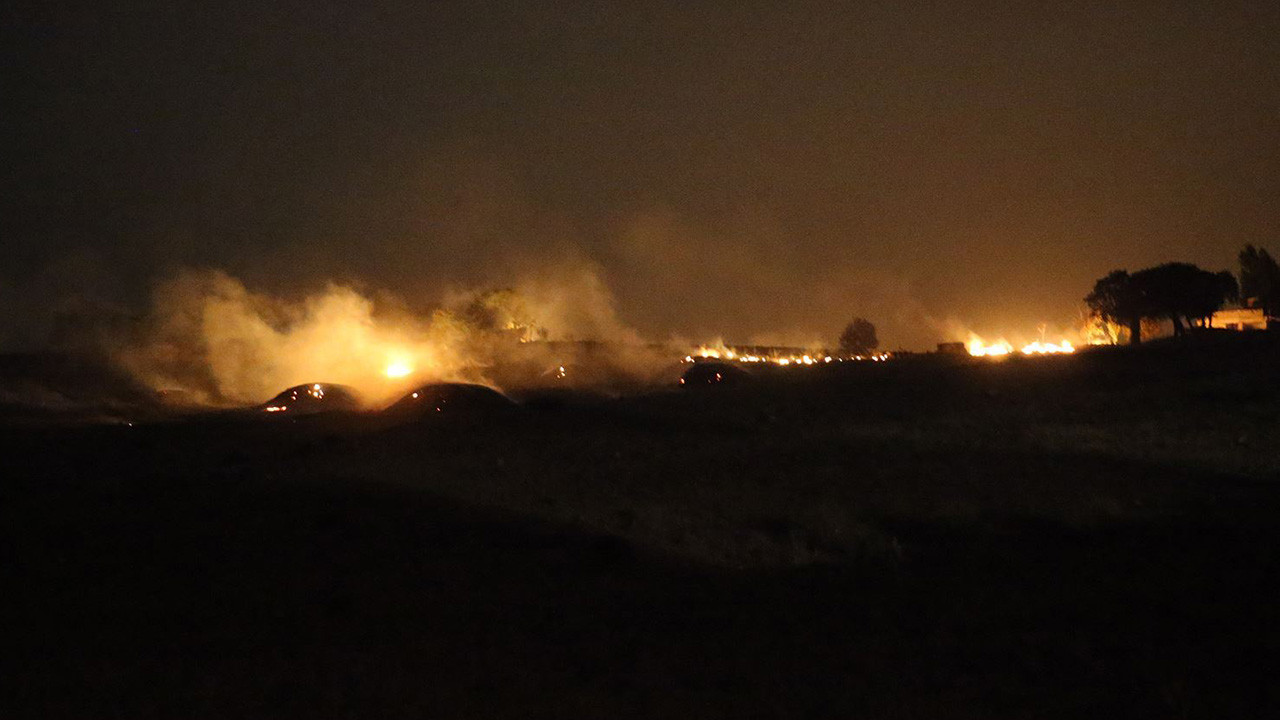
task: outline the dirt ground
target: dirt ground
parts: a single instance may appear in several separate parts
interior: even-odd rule
[[[618,398],[567,395],[514,410],[400,425],[372,415],[342,414],[295,420],[210,414],[134,422],[118,406],[101,422],[12,421],[0,431],[0,585],[4,646],[0,718],[358,718],[1263,717],[1279,710],[1280,615],[1272,586],[1280,561],[1280,346],[1263,337],[996,362],[924,357],[762,374],[735,387],[665,388]]]

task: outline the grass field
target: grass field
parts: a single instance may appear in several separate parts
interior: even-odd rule
[[[1262,717],[1280,710],[1280,615],[1272,585],[1280,567],[1280,346],[1258,338],[990,362],[921,357],[766,374],[740,386],[687,391],[666,388],[615,399],[533,403],[516,413],[394,426],[374,416],[347,415],[269,422],[211,415],[147,423],[15,423],[3,432],[4,478],[0,483],[5,664],[0,717],[240,718],[539,717],[787,718],[800,717]]]

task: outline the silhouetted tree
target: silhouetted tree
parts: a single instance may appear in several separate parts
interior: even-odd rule
[[[1205,320],[1220,308],[1224,302],[1237,296],[1237,287],[1234,276],[1228,270],[1217,273],[1204,270],[1192,264],[1175,262],[1164,264],[1136,272],[1129,281],[1143,298],[1143,313],[1148,317],[1161,317],[1169,319],[1173,325],[1175,336],[1181,336],[1198,321],[1203,325]]]
[[[1084,300],[1093,313],[1105,321],[1125,326],[1129,329],[1129,344],[1139,344],[1141,340],[1141,321],[1148,314],[1145,298],[1141,290],[1133,281],[1132,277],[1126,270],[1115,270],[1095,282],[1093,290]]]
[[[866,355],[878,347],[878,341],[874,324],[863,318],[856,318],[847,325],[841,334],[839,340],[840,352],[846,356]]]
[[[1186,316],[1190,319],[1198,319],[1200,327],[1207,327],[1213,314],[1219,310],[1225,302],[1236,301],[1239,297],[1239,287],[1235,276],[1229,271],[1224,270],[1216,273],[1203,272],[1188,290],[1188,302],[1185,308]]]
[[[1239,254],[1240,270],[1240,297],[1245,298],[1256,298],[1266,316],[1273,317],[1280,314],[1280,267],[1265,249],[1257,248],[1247,244]]]

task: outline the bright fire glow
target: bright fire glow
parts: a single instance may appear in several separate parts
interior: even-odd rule
[[[408,376],[412,372],[412,368],[406,361],[393,361],[385,367],[384,374],[390,378],[400,378]]]
[[[977,336],[971,336],[967,346],[969,354],[976,357],[1002,357],[1012,354],[1015,349],[1013,345],[1002,339],[993,343],[987,343]],[[1029,355],[1064,354],[1075,352],[1075,345],[1064,339],[1057,343],[1036,341],[1023,345],[1019,350],[1022,355]]]
[[[840,357],[828,355],[795,354],[791,355],[761,355],[739,352],[722,345],[712,346],[702,345],[692,353],[684,357],[684,362],[690,363],[700,359],[708,359],[731,360],[740,363],[759,363],[783,366],[800,365],[809,366],[834,362],[871,360],[870,361],[889,360],[890,354],[886,352],[863,356]]]
[[[1070,342],[1063,340],[1059,344],[1036,341],[1022,347],[1021,352],[1026,355],[1039,354],[1061,354],[1074,352],[1075,348]]]
[[[1013,349],[1012,345],[1003,340],[991,344],[987,344],[979,338],[970,338],[967,346],[969,354],[973,356],[986,357],[1004,356],[1009,354]]]

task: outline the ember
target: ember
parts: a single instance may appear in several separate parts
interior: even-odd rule
[[[358,396],[352,388],[332,383],[313,383],[288,388],[259,407],[265,413],[279,413],[293,411],[289,414],[308,414],[340,410],[358,410],[361,404]]]

